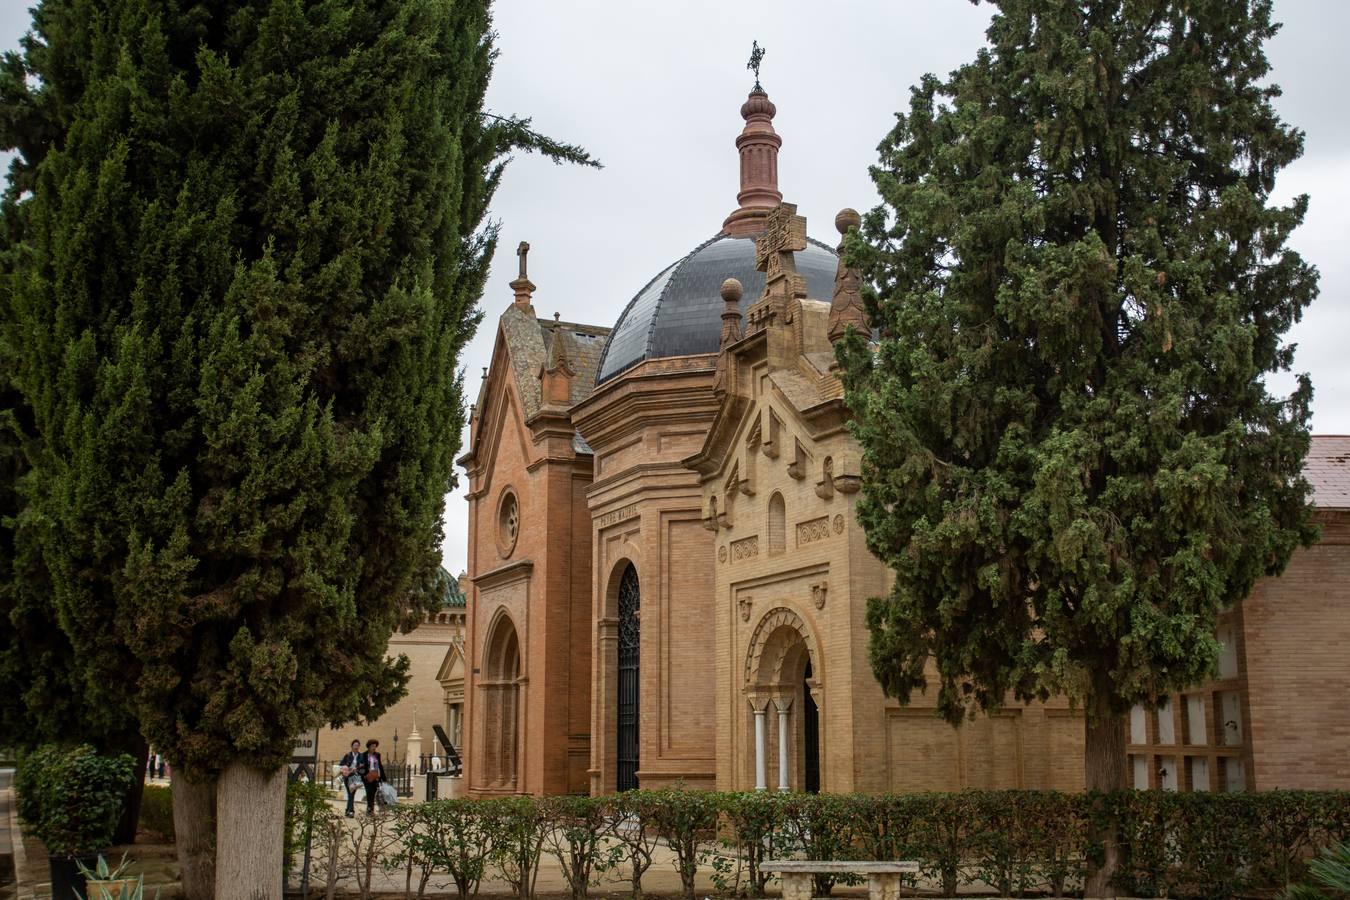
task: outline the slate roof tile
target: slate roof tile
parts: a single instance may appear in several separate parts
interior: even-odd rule
[[[1312,503],[1319,509],[1350,509],[1350,435],[1314,435],[1309,453],[1305,461],[1304,474],[1313,488]]]

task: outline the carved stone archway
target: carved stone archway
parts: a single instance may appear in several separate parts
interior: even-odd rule
[[[749,704],[753,737],[749,745],[753,755],[754,787],[768,789],[769,757],[776,755],[777,789],[786,791],[793,787],[817,790],[820,786],[820,759],[825,736],[818,729],[820,708],[823,704],[824,668],[815,636],[801,615],[791,608],[780,606],[766,612],[752,633],[746,653],[743,688]],[[776,718],[776,729],[771,729],[768,720],[771,714]]]
[[[781,640],[783,630],[795,631],[805,646],[813,670],[818,683],[823,671],[814,636],[804,620],[792,609],[780,606],[767,611],[757,625],[750,639],[745,664],[744,686],[749,690],[754,690],[756,686],[768,686],[780,683],[783,675],[783,666],[795,642]]]

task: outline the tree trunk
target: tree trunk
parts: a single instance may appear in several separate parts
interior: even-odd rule
[[[135,842],[138,826],[149,753],[148,743],[142,738],[137,737],[136,746],[131,750],[131,754],[138,762],[138,774],[124,797],[122,812],[114,837],[114,844],[131,844]]]
[[[1126,785],[1126,722],[1123,716],[1106,713],[1088,716],[1085,728],[1085,784],[1088,791],[1106,793],[1124,789]],[[1104,847],[1104,857],[1101,867],[1089,866],[1084,893],[1085,897],[1099,898],[1116,896],[1114,881],[1120,865],[1119,828],[1117,820],[1113,816],[1090,826],[1090,838]]]
[[[213,776],[200,775],[189,768],[175,763],[172,790],[173,813],[176,850],[181,872],[183,896],[188,900],[213,900],[215,879],[215,832],[216,826],[215,803],[216,782]]]
[[[241,762],[232,762],[221,771],[217,784],[216,877],[216,900],[281,900],[282,896],[286,769],[282,767],[269,771],[259,770]]]

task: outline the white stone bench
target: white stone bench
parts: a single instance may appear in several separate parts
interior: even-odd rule
[[[800,860],[767,860],[759,866],[761,872],[780,875],[783,900],[812,900],[814,875],[854,874],[867,875],[869,880],[869,900],[896,900],[900,896],[901,876],[919,873],[919,863],[912,861],[822,861]]]

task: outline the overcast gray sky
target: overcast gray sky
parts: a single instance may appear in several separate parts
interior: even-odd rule
[[[737,111],[753,81],[745,66],[752,39],[767,47],[761,81],[779,110],[774,124],[783,138],[779,187],[807,218],[811,235],[834,244],[833,215],[844,205],[864,209],[877,202],[867,171],[896,110],[906,106],[909,88],[926,72],[944,74],[972,57],[981,44],[992,7],[957,0],[840,0],[831,4],[798,0],[602,0],[497,0],[500,57],[487,100],[492,111],[532,116],[538,131],[585,146],[606,164],[601,171],[560,166],[525,156],[511,163],[491,213],[502,225],[497,259],[482,304],[488,317],[464,357],[470,399],[491,353],[497,315],[510,303],[517,242],[528,239],[537,312],[610,327],[630,297],[661,269],[716,232],[735,203],[738,173],[734,140],[742,124]],[[1306,154],[1280,177],[1279,195],[1311,194],[1311,210],[1292,244],[1321,269],[1321,296],[1290,337],[1300,345],[1295,367],[1313,378],[1315,433],[1350,433],[1350,311],[1345,303],[1350,287],[1350,125],[1343,88],[1350,80],[1344,37],[1350,30],[1350,5],[1339,0],[1276,0],[1275,12],[1285,28],[1268,47],[1276,81],[1285,89],[1278,106],[1284,118],[1307,132]],[[445,564],[455,574],[465,567],[467,534],[462,489],[447,500]],[[14,47],[29,23],[19,0],[0,0],[0,47]]]

